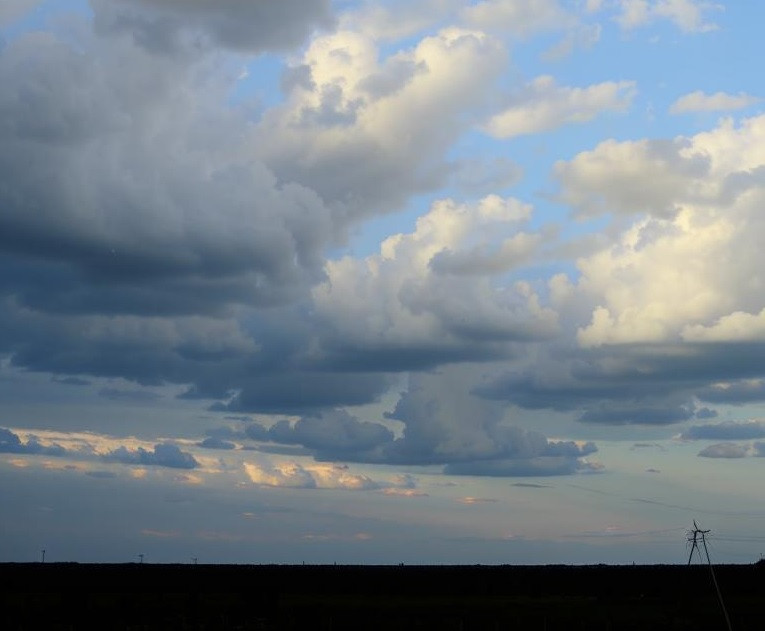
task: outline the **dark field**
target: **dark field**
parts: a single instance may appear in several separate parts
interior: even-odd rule
[[[23,564],[0,564],[2,585],[1,629],[311,629],[533,629],[546,630],[689,629],[727,629],[707,566],[274,566]],[[716,573],[734,630],[765,630],[765,562],[752,565],[716,566]]]

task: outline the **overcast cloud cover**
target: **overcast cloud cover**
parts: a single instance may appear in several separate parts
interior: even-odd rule
[[[60,560],[129,560],[145,549],[158,561],[194,556],[211,561],[477,562],[680,561],[684,529],[697,517],[721,536],[719,555],[730,562],[756,554],[744,544],[721,542],[757,532],[765,516],[759,508],[765,413],[765,113],[756,66],[763,7],[691,0],[415,0],[410,2],[367,0],[13,0],[0,6],[0,466],[5,473],[0,492],[10,518],[0,560],[31,560],[43,546]],[[110,520],[85,509],[105,497],[110,511],[132,510],[124,535],[109,535]],[[28,527],[42,506],[66,528]],[[236,548],[243,540],[268,544],[265,558]],[[630,545],[611,546],[606,534],[628,533]],[[74,532],[89,532],[101,543],[91,546]],[[455,537],[481,542],[455,550]]]

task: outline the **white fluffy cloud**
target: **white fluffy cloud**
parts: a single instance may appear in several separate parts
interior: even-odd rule
[[[431,188],[445,177],[449,168],[443,153],[486,105],[490,87],[506,64],[506,51],[500,42],[479,31],[448,28],[420,40],[413,48],[400,51],[383,59],[373,37],[357,32],[341,31],[315,38],[299,63],[293,68],[294,80],[286,104],[267,113],[259,127],[258,143],[263,156],[281,178],[297,181],[318,192],[325,200],[353,216],[365,216],[400,205],[409,194]]]
[[[303,465],[293,461],[282,461],[274,462],[262,456],[258,461],[243,463],[245,472],[252,483],[263,486],[311,489],[360,490],[397,489],[412,489],[414,482],[410,476],[397,476],[390,480],[375,480],[364,474],[351,473],[347,465],[327,464],[313,464]]]
[[[677,114],[693,112],[706,112],[732,110],[742,109],[758,103],[761,99],[757,97],[743,93],[740,93],[735,95],[722,92],[718,92],[711,94],[707,94],[701,91],[694,91],[679,98],[670,106],[670,113]]]
[[[694,342],[698,341],[705,342],[739,342],[761,340],[765,341],[765,307],[758,313],[749,313],[738,311],[723,316],[709,326],[699,324],[685,326],[680,334],[684,340]]]
[[[491,356],[504,352],[502,343],[548,337],[557,330],[556,312],[541,306],[537,295],[526,283],[494,284],[493,277],[507,272],[529,260],[540,242],[540,235],[519,230],[518,223],[529,217],[532,208],[516,200],[490,196],[475,204],[459,204],[449,199],[438,201],[419,219],[414,233],[393,235],[383,242],[380,253],[360,260],[348,257],[326,264],[327,281],[313,290],[316,311],[336,333],[334,344],[339,348],[365,353],[400,351],[402,361],[416,349],[421,360],[451,357],[456,360],[487,353]]]
[[[558,86],[551,76],[539,76],[514,98],[515,104],[492,117],[486,127],[490,134],[499,138],[505,138],[548,131],[566,124],[588,122],[604,112],[623,112],[629,108],[635,93],[635,83],[631,81],[605,82],[581,88]]]
[[[612,246],[577,262],[581,273],[579,288],[590,295],[596,304],[590,324],[578,331],[579,342],[586,346],[629,342],[750,340],[761,339],[765,259],[759,240],[765,228],[760,210],[765,199],[765,116],[745,120],[738,128],[726,120],[717,129],[659,148],[648,140],[637,143],[605,143],[557,169],[564,181],[564,197],[578,202],[580,207],[625,212],[642,210],[659,216],[638,218]]]
[[[341,16],[341,28],[359,31],[378,39],[396,39],[410,36],[426,28],[452,17],[463,4],[463,0],[390,0],[384,4],[365,2],[358,10],[345,13]]]
[[[713,11],[722,10],[722,5],[704,0],[620,0],[620,11],[616,20],[623,29],[632,29],[644,26],[659,19],[665,19],[672,22],[682,30],[688,32],[706,32],[717,29],[716,23],[707,20],[707,15]]]
[[[462,10],[462,16],[465,21],[482,29],[503,31],[518,36],[526,36],[539,31],[555,29],[573,25],[575,21],[574,17],[562,7],[558,0],[482,0],[477,3]]]

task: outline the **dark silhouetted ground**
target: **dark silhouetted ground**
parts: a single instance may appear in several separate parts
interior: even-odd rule
[[[1,629],[78,629],[85,628],[147,630],[164,629],[396,629],[491,630],[495,629],[588,630],[670,629],[675,630],[726,629],[707,566],[242,566],[126,564],[122,565],[58,564],[0,564],[0,579],[3,583],[0,624]],[[715,566],[734,631],[765,630],[765,562],[752,565]]]

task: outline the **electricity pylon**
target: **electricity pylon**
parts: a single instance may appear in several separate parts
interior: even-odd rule
[[[688,563],[690,566],[694,550],[698,551],[699,559],[703,562],[700,549],[698,545],[698,536],[701,535],[706,550],[706,545],[704,539],[705,535],[711,531],[709,530],[700,530],[695,520],[693,521],[694,527],[693,531],[688,531],[687,540],[692,543]]]
[[[690,565],[694,549],[697,550],[700,560],[703,561],[698,543],[699,535],[704,550],[714,586],[725,618],[728,630],[732,631],[732,627],[714,571],[714,569],[710,559],[706,542],[706,536],[711,530],[703,530],[699,528],[695,520],[693,521],[694,529],[688,532],[687,540],[692,543],[688,564]]]

